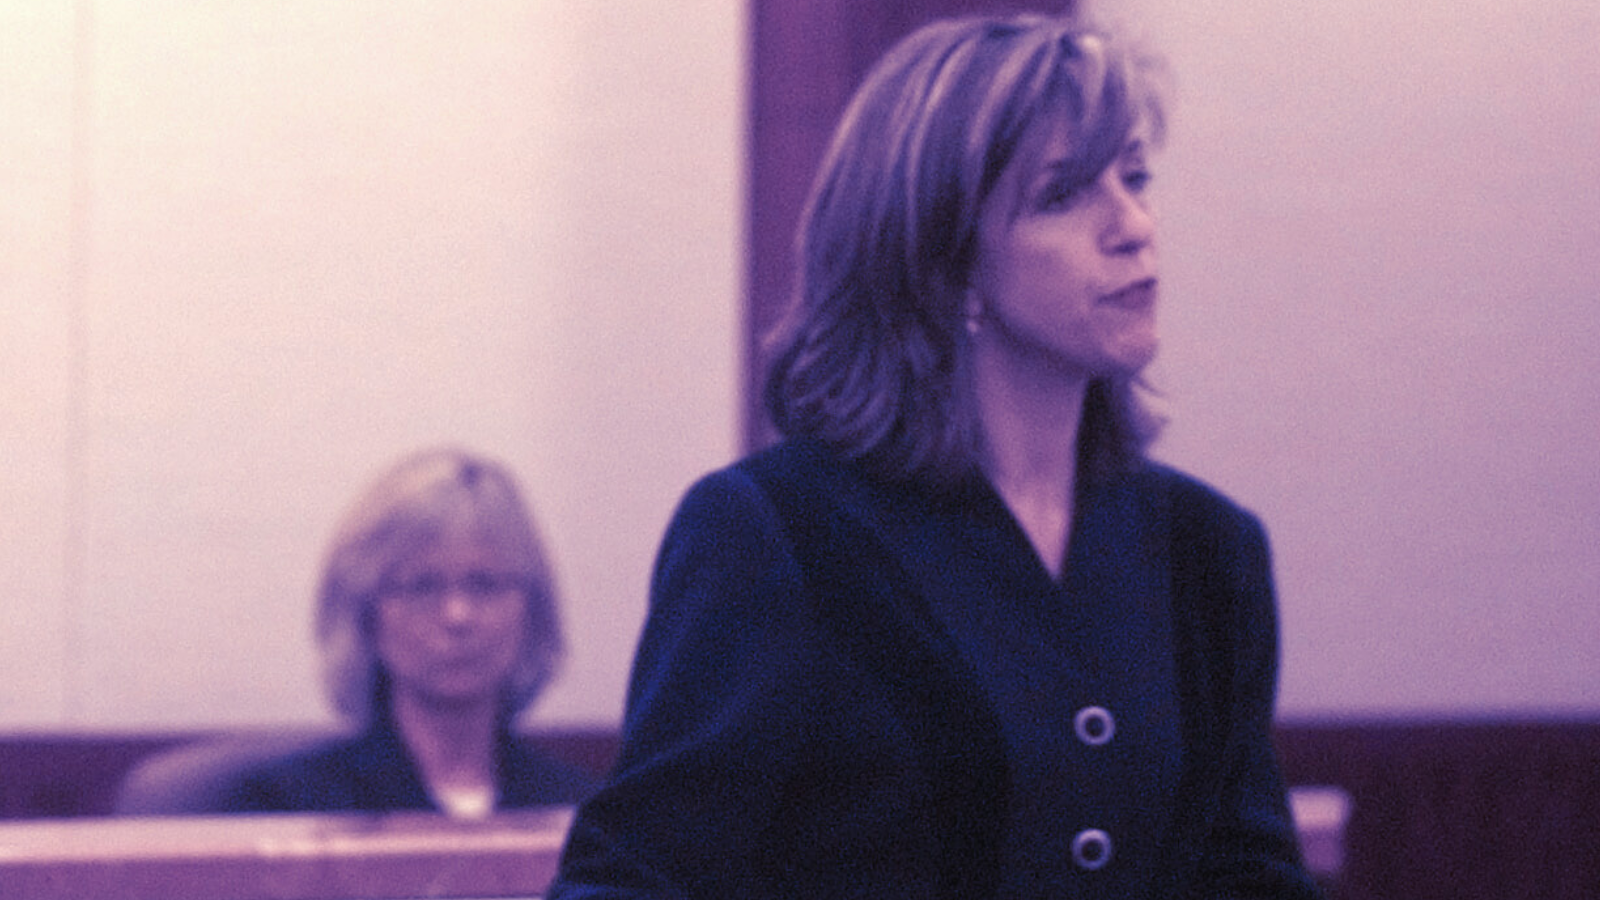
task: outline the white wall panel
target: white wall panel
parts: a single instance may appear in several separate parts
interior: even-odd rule
[[[1157,162],[1158,197],[1166,212],[1166,341],[1157,376],[1174,416],[1163,454],[1217,482],[1263,515],[1275,540],[1285,630],[1282,708],[1286,715],[1593,715],[1600,707],[1600,308],[1600,18],[1595,5],[1577,0],[1522,4],[1477,0],[1343,1],[1310,5],[1140,1],[1129,4],[1172,64],[1177,86],[1169,151]]]
[[[345,505],[383,465],[423,444],[454,441],[503,457],[518,471],[554,550],[573,650],[567,674],[539,710],[548,721],[611,723],[617,717],[652,554],[673,501],[692,477],[733,455],[740,262],[741,20],[726,4],[455,3],[370,1],[208,3],[95,0],[87,43],[94,66],[88,118],[89,243],[86,284],[84,566],[78,584],[40,594],[78,594],[66,667],[80,673],[67,698],[8,718],[103,728],[298,721],[323,716],[310,637],[310,602],[323,545]],[[38,447],[35,456],[59,470],[59,450]]]
[[[70,583],[69,571],[77,564],[66,511],[71,501],[69,472],[76,454],[72,448],[73,322],[80,295],[74,275],[72,157],[74,71],[74,20],[70,4],[0,4],[0,549],[0,722],[59,723],[69,707]]]

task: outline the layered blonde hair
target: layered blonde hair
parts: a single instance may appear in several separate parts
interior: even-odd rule
[[[983,447],[967,371],[964,299],[976,252],[978,214],[1035,123],[1065,119],[1073,145],[1070,167],[1090,178],[1111,163],[1137,128],[1158,142],[1165,126],[1155,59],[1072,17],[1026,16],[945,20],[923,27],[894,46],[869,73],[843,115],[814,182],[797,236],[798,284],[792,303],[767,340],[770,364],[763,390],[767,412],[782,435],[815,437],[891,478],[949,484],[975,472]],[[1091,475],[1137,465],[1161,424],[1142,402],[1138,377],[1095,379],[1088,387],[1079,457]]]
[[[526,631],[515,666],[503,691],[504,714],[511,717],[531,704],[553,676],[564,649],[554,576],[531,514],[510,471],[502,463],[456,448],[444,447],[420,452],[403,459],[382,475],[353,504],[338,527],[327,553],[318,594],[314,633],[322,657],[324,687],[333,706],[344,718],[367,725],[377,713],[386,679],[375,649],[374,609],[378,596],[401,565],[453,535],[466,534],[495,550],[526,592]]]

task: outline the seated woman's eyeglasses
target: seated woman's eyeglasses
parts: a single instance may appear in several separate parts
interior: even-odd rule
[[[427,572],[404,579],[386,583],[378,592],[381,598],[394,600],[416,608],[438,608],[453,592],[480,606],[521,598],[526,582],[523,577],[516,574],[474,570],[452,578],[440,572]]]

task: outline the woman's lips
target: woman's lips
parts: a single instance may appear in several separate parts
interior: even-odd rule
[[[1157,298],[1158,290],[1158,280],[1153,277],[1143,279],[1101,297],[1100,303],[1130,310],[1146,310],[1154,307]]]

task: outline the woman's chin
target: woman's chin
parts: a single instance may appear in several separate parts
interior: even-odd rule
[[[467,676],[462,674],[436,678],[427,683],[413,686],[409,691],[421,704],[440,709],[463,709],[497,702],[502,693],[503,679]]]
[[[1116,377],[1136,377],[1155,360],[1160,342],[1151,334],[1146,336],[1132,336],[1113,350],[1109,375]]]

